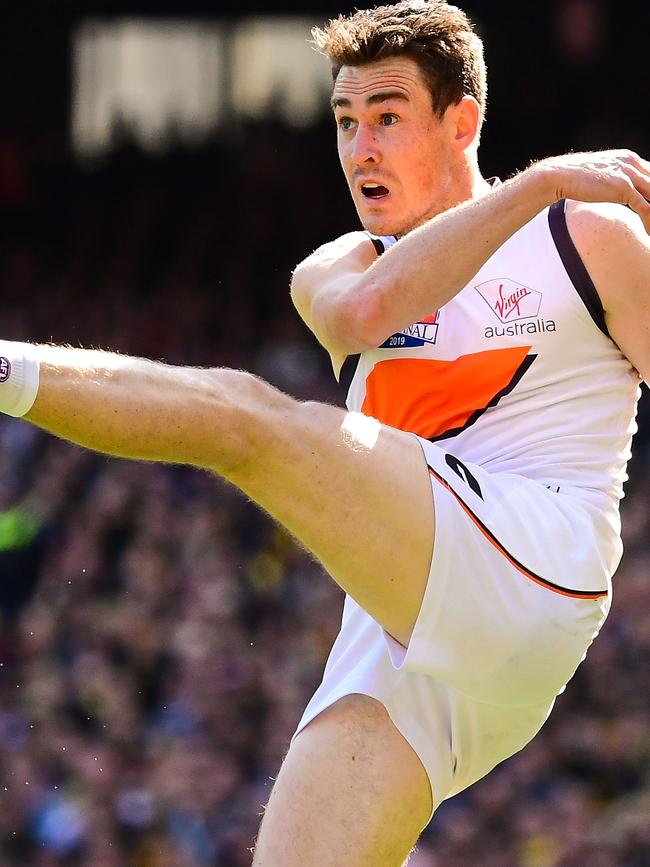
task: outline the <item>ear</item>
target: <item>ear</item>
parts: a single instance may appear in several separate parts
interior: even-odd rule
[[[468,149],[473,145],[478,146],[479,131],[481,119],[481,109],[476,99],[469,95],[464,95],[459,102],[449,108],[453,137],[453,147],[459,153]]]

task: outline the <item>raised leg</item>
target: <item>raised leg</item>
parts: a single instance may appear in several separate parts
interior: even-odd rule
[[[434,539],[433,499],[425,460],[415,438],[366,417],[321,404],[296,402],[256,377],[239,371],[180,368],[98,352],[43,346],[41,389],[29,417],[36,424],[83,445],[126,457],[187,463],[212,469],[234,483],[285,526],[321,561],[334,579],[402,644],[408,643],[424,594]]]
[[[352,695],[340,700],[314,719],[294,740],[277,779],[261,826],[253,863],[256,867],[401,867],[430,817],[432,799],[428,779],[419,759],[395,727],[381,704],[366,696]]]
[[[405,646],[408,642],[423,599],[431,559],[434,533],[433,500],[428,470],[420,447],[415,438],[358,414],[350,414],[336,408],[314,403],[299,403],[282,396],[281,406],[270,408],[260,392],[258,407],[247,422],[253,457],[228,471],[226,476],[291,531],[316,556],[340,586]]]

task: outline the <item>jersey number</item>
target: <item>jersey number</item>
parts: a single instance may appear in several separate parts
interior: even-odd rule
[[[447,464],[462,480],[466,482],[472,491],[483,500],[484,499],[482,493],[479,483],[466,466],[461,461],[451,454],[445,453],[445,460]]]

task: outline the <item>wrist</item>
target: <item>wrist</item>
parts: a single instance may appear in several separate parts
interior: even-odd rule
[[[539,211],[552,204],[560,198],[557,167],[555,167],[546,160],[542,160],[533,164],[518,176],[525,188],[529,197],[539,205]]]

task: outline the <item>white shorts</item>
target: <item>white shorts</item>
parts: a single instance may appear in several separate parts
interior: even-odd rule
[[[611,581],[599,549],[593,512],[576,497],[549,489],[535,481],[507,473],[489,473],[475,464],[463,463],[428,441],[420,440],[429,467],[435,507],[435,545],[424,599],[408,648],[396,643],[352,598],[346,598],[341,629],[329,657],[322,682],[307,707],[295,733],[338,698],[355,692],[372,696],[384,704],[393,721],[421,759],[430,779],[435,809],[442,800],[461,791],[529,742],[547,719],[555,699],[582,660],[609,612]]]

